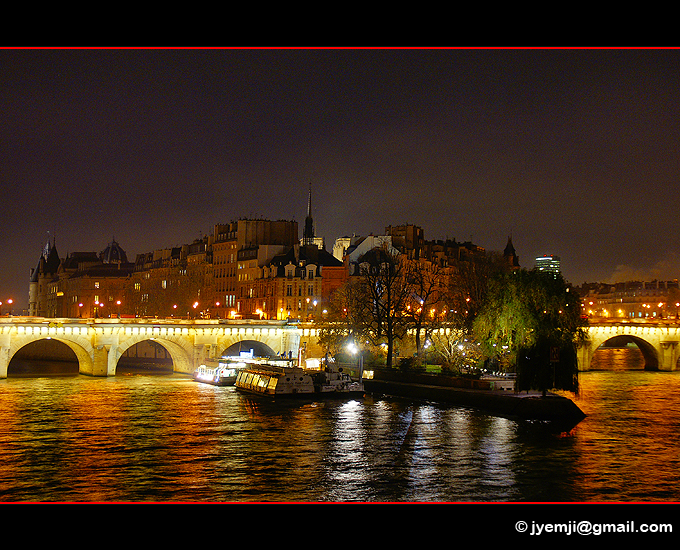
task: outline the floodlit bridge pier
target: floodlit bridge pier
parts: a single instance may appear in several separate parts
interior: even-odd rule
[[[26,317],[9,317],[0,319],[0,378],[7,378],[8,367],[13,356],[26,345],[41,340],[51,339],[61,342],[73,350],[78,360],[80,373],[95,376],[115,376],[118,361],[127,350],[138,343],[147,340],[152,340],[164,347],[172,359],[174,372],[191,374],[203,359],[218,357],[235,344],[246,352],[254,346],[280,356],[297,357],[301,347],[314,331],[297,324],[291,324],[284,321],[237,320],[233,321],[221,320],[131,319],[61,319]]]
[[[579,370],[584,371],[590,370],[591,361],[596,350],[604,344],[611,342],[630,342],[635,344],[640,350],[645,360],[645,370],[674,371],[678,369],[678,361],[680,354],[680,322],[676,319],[643,319],[635,320],[599,318],[590,320],[587,329],[588,341],[579,347],[578,352]]]

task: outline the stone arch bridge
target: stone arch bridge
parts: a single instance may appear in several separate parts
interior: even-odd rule
[[[218,357],[228,348],[236,343],[254,341],[266,345],[274,354],[296,357],[307,348],[307,343],[314,340],[314,330],[300,324],[283,321],[235,320],[198,320],[194,321],[167,319],[59,319],[28,317],[0,317],[0,378],[6,378],[11,359],[21,348],[33,342],[50,339],[62,342],[74,352],[78,360],[80,373],[95,376],[115,376],[118,361],[125,351],[141,341],[153,340],[164,347],[172,358],[174,372],[191,374],[203,359]]]
[[[590,319],[587,327],[588,341],[579,346],[578,353],[579,370],[584,371],[589,370],[594,352],[602,345],[616,337],[618,341],[631,342],[637,345],[645,360],[645,370],[653,370],[672,371],[677,370],[680,350],[680,324],[679,320],[669,319],[650,320],[644,319],[627,321],[623,319]]]
[[[6,378],[9,364],[13,356],[26,345],[40,340],[53,339],[62,342],[74,352],[78,360],[80,373],[95,376],[115,376],[118,361],[125,351],[141,341],[152,340],[163,346],[172,358],[174,372],[191,374],[203,359],[218,357],[229,347],[239,342],[256,341],[269,347],[274,354],[294,357],[323,355],[316,343],[316,332],[312,325],[282,321],[238,320],[232,321],[218,320],[132,319],[59,319],[28,317],[0,317],[0,379]],[[617,337],[635,343],[642,352],[648,370],[677,371],[680,357],[680,322],[665,319],[628,321],[623,320],[591,319],[587,328],[588,340],[578,348],[579,371],[589,371],[593,355],[603,343]]]

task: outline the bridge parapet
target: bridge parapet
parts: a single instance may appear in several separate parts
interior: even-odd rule
[[[680,326],[680,318],[672,317],[640,318],[610,317],[592,317],[592,316],[587,319],[589,325],[597,326],[610,325],[629,325],[652,326]]]

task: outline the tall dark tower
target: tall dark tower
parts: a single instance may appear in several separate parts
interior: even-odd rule
[[[516,253],[515,249],[512,243],[512,236],[508,237],[508,241],[503,254],[506,261],[511,270],[519,269],[519,257]]]
[[[315,235],[312,215],[311,196],[311,182],[309,185],[308,208],[308,212],[305,220],[305,224],[303,234],[302,245],[313,245],[315,242]]]

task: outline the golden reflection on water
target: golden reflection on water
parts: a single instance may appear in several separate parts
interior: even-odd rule
[[[21,411],[24,407],[23,402],[26,396],[19,393],[10,392],[2,393],[2,422],[0,422],[0,439],[3,443],[9,456],[15,456],[22,452],[16,439],[15,434],[21,431],[24,425],[23,418]],[[5,460],[2,466],[2,480],[1,482],[4,486],[4,492],[8,494],[18,493],[19,495],[22,491],[21,483],[22,465],[19,461],[13,460]],[[0,497],[0,501],[5,500]]]
[[[574,401],[588,416],[574,429],[579,457],[580,474],[576,479],[579,493],[588,501],[658,501],[677,500],[680,483],[680,454],[677,443],[680,432],[680,372],[651,372],[625,369],[625,362],[639,366],[637,355],[620,349],[598,351],[603,361],[609,356],[610,371],[581,373],[581,391]]]
[[[680,500],[680,457],[676,444],[680,430],[680,373],[613,370],[581,374],[582,392],[574,400],[589,415],[564,438],[533,422],[522,422],[464,408],[371,395],[359,401],[276,402],[174,376],[31,378],[0,381],[0,500],[119,501],[443,501],[616,502]]]

